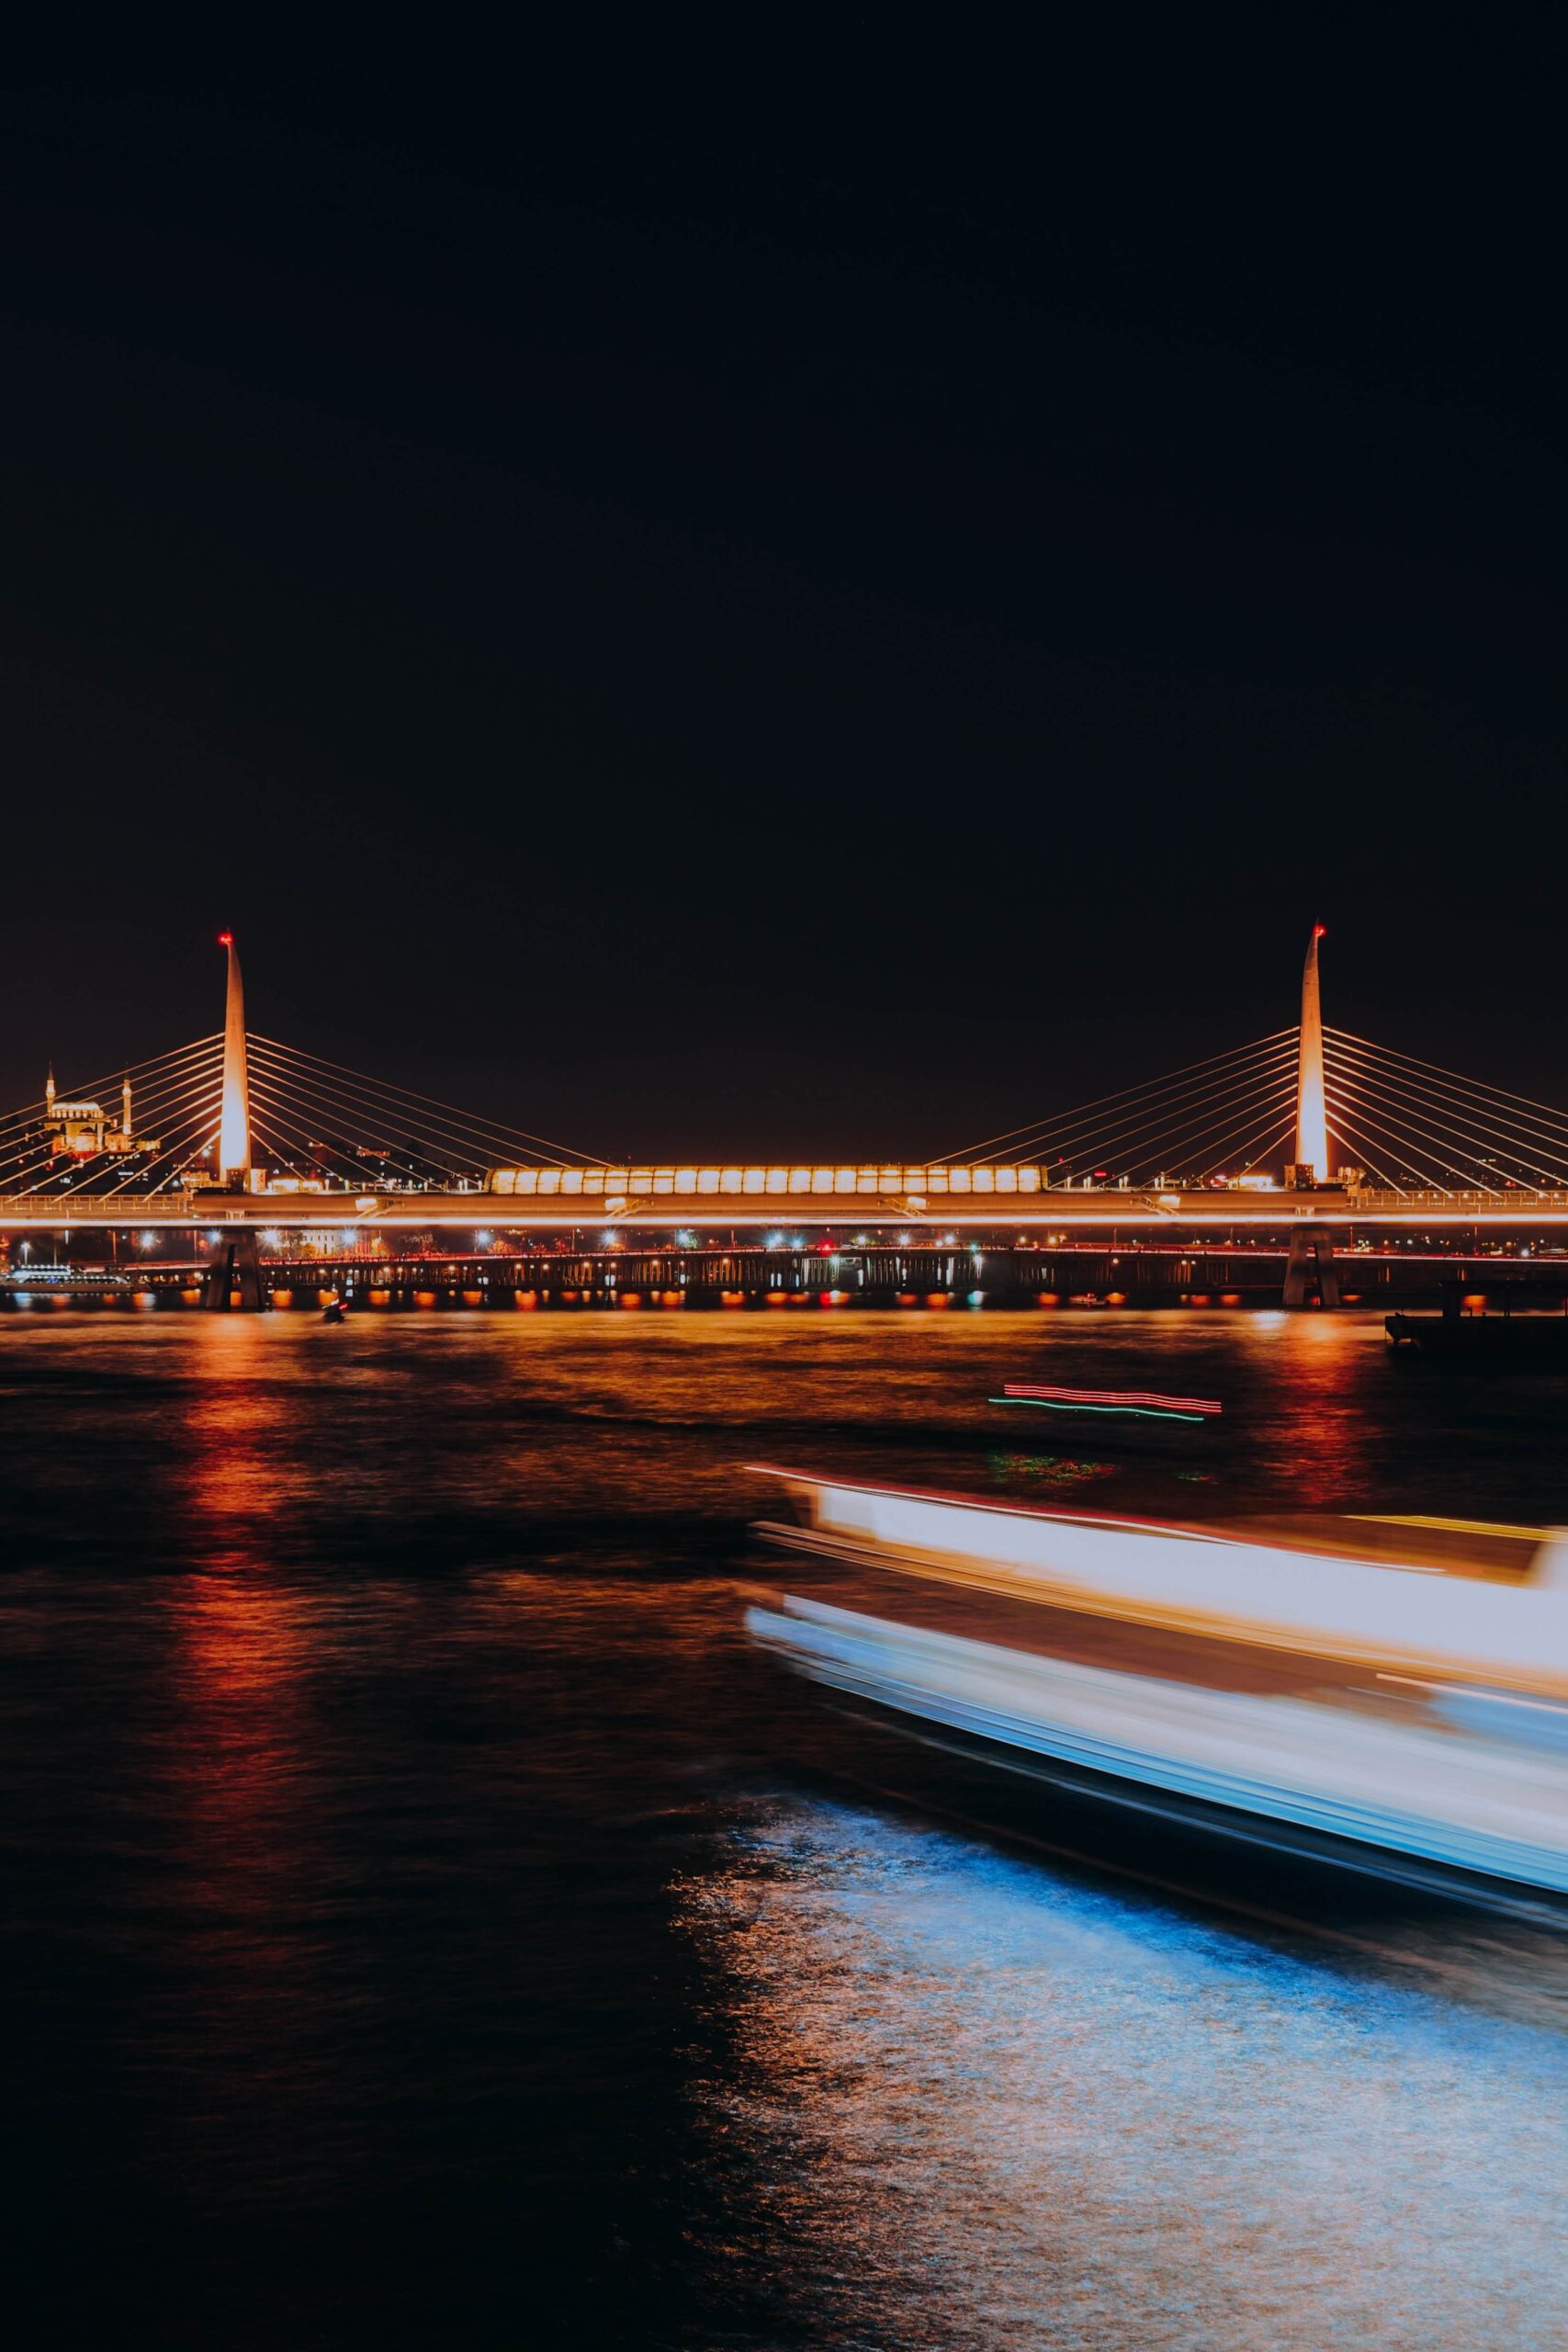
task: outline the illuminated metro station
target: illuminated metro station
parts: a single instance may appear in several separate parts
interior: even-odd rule
[[[496,1194],[519,1198],[584,1197],[629,1200],[633,1197],[800,1195],[843,1197],[871,1196],[896,1199],[911,1209],[923,1205],[930,1195],[1034,1193],[1049,1187],[1049,1171],[1039,1165],[928,1167],[863,1164],[840,1165],[591,1168],[562,1166],[497,1168],[490,1171],[487,1189]]]

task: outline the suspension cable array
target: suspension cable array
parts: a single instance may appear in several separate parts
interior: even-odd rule
[[[223,1038],[217,1033],[98,1079],[59,1099],[54,1111],[116,1100],[125,1080],[131,1082],[137,1128],[154,1139],[137,1150],[123,1148],[135,1139],[119,1136],[109,1151],[80,1154],[62,1150],[50,1124],[51,1104],[41,1097],[0,1118],[0,1193],[44,1192],[143,1194],[178,1186],[185,1170],[209,1154],[217,1132]]]
[[[1040,1161],[1058,1182],[1076,1173],[1197,1186],[1257,1170],[1276,1170],[1293,1156],[1298,1030],[1293,1026],[1167,1076],[1082,1104],[947,1155],[951,1162]],[[1568,1114],[1343,1031],[1324,1029],[1327,1120],[1336,1164],[1352,1166],[1393,1193],[1568,1189]]]
[[[987,1165],[999,1161],[1038,1162],[1050,1168],[1054,1182],[1074,1174],[1125,1176],[1136,1183],[1165,1176],[1172,1182],[1206,1181],[1220,1170],[1242,1171],[1279,1159],[1294,1126],[1298,1032],[1293,1025],[1159,1079],[1150,1080],[939,1157],[941,1163]]]
[[[1188,1187],[1256,1171],[1272,1174],[1293,1157],[1299,1031],[1293,1024],[1234,1049],[930,1159],[928,1165],[1042,1164],[1055,1185],[1074,1177]],[[604,1160],[247,1031],[251,1132],[254,1159],[276,1182],[367,1192],[471,1187],[492,1164],[604,1165]],[[1324,1066],[1331,1154],[1393,1194],[1568,1190],[1568,1113],[1336,1028],[1324,1029]],[[0,1193],[141,1197],[180,1188],[194,1171],[211,1170],[218,1148],[224,1037],[216,1032],[51,1101],[40,1099],[0,1118]],[[97,1107],[130,1084],[136,1134]]]
[[[255,1160],[274,1176],[336,1189],[434,1189],[476,1183],[491,1164],[547,1161],[596,1164],[595,1158],[248,1032],[250,1128]],[[41,1097],[0,1119],[0,1195],[36,1193],[137,1197],[179,1188],[192,1172],[211,1170],[217,1150],[221,1103],[223,1035],[217,1033],[117,1073],[104,1075],[51,1105]],[[96,1125],[103,1148],[66,1148],[61,1121],[66,1108],[116,1104],[124,1080],[131,1081],[137,1136],[129,1137],[106,1115]]]
[[[471,1181],[498,1161],[603,1164],[596,1158],[495,1122],[484,1121],[453,1106],[252,1033],[248,1037],[252,1125],[264,1159],[274,1168],[337,1183],[435,1185],[457,1177]]]
[[[1325,1028],[1325,1057],[1329,1127],[1347,1159],[1390,1191],[1484,1192],[1568,1189],[1568,1114],[1381,1046],[1345,1031]]]

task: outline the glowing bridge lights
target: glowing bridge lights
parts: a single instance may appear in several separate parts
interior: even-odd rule
[[[1109,1227],[1176,1221],[1261,1230],[1284,1216],[1425,1228],[1513,1223],[1533,1199],[1545,1224],[1568,1227],[1568,1114],[1499,1093],[1449,1069],[1324,1026],[1317,967],[1325,923],[1312,925],[1297,1023],[932,1162],[607,1164],[523,1134],[472,1123],[464,1113],[247,1031],[234,933],[217,934],[230,963],[223,1029],[136,1067],[140,1124],[132,1125],[130,1074],[122,1076],[120,1114],[101,1108],[102,1083],[62,1091],[47,1079],[41,1125],[36,1102],[5,1116],[0,1195],[19,1220],[52,1227],[68,1194],[87,1227],[139,1232],[135,1215],[195,1235],[214,1179],[231,1196],[211,1243],[255,1233],[268,1205],[289,1221],[310,1195],[326,1219],[355,1215],[369,1228],[447,1227],[492,1250],[514,1227],[570,1228],[574,1246],[596,1246],[593,1209],[611,1218],[604,1249],[733,1247],[787,1249],[924,1251],[957,1246],[940,1212],[947,1209],[968,1242],[1032,1227]],[[473,1211],[481,1197],[501,1222],[474,1240]],[[800,1222],[785,1229],[772,1221],[787,1203]],[[682,1214],[702,1202],[701,1236]]]
[[[930,1194],[1010,1194],[1040,1193],[1045,1187],[1044,1170],[1037,1163],[922,1166],[886,1163],[818,1165],[639,1166],[500,1166],[486,1171],[486,1189],[494,1195],[536,1199],[553,1197],[599,1199],[613,1212],[694,1196],[716,1196],[743,1202],[784,1195],[803,1205],[806,1198],[840,1202],[849,1195],[923,1208]]]

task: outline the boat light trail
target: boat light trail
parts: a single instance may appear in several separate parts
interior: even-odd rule
[[[1198,1420],[1220,1416],[1224,1410],[1221,1401],[1146,1392],[1098,1391],[1040,1384],[1006,1383],[1002,1396],[987,1400],[993,1403],[1026,1403],[1058,1409],[1078,1409]]]

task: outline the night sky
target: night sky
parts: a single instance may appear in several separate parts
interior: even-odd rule
[[[1155,48],[1124,14],[1096,48],[1031,18],[886,18],[662,19],[634,40],[601,14],[575,44],[520,17],[501,51],[457,19],[424,23],[419,49],[286,54],[288,35],[257,19],[258,53],[162,70],[148,52],[24,64],[0,105],[6,514],[1,1100],[36,1094],[47,1056],[70,1085],[220,1024],[222,926],[239,934],[257,1029],[608,1156],[933,1153],[1285,1024],[1310,923],[1324,920],[1326,1017],[1404,1050],[1568,1102],[1562,289],[1562,18],[1518,9],[1495,26],[1470,11],[1280,18],[1267,50],[1241,15]]]

